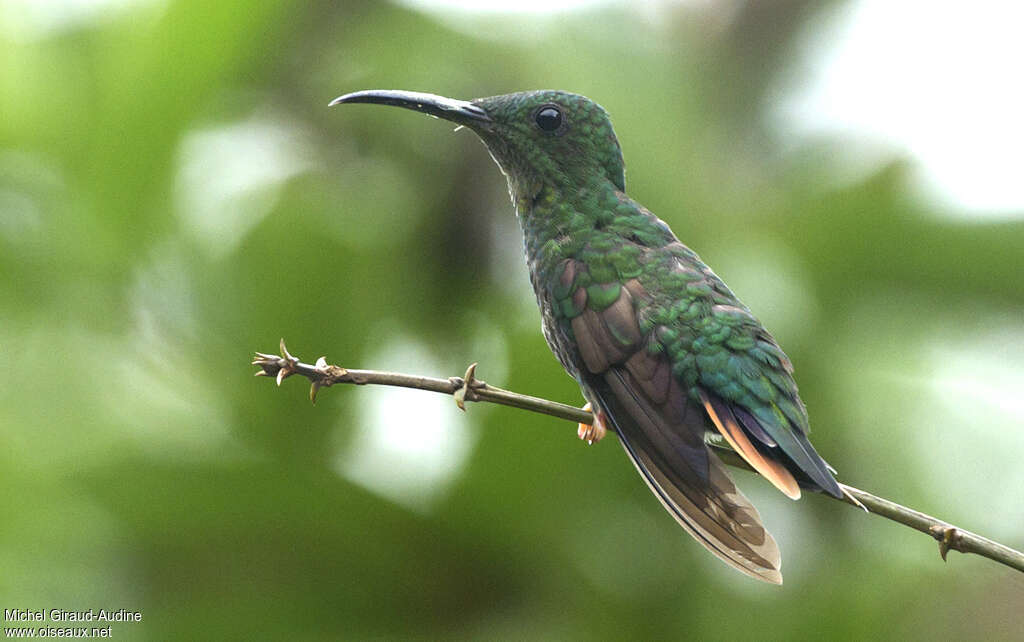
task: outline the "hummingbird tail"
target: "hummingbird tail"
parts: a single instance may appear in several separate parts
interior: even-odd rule
[[[780,569],[781,556],[774,540],[764,527],[757,511],[736,487],[726,472],[725,467],[703,442],[705,426],[704,409],[677,390],[665,403],[656,406],[644,395],[628,370],[613,367],[604,373],[603,381],[592,381],[588,387],[596,396],[597,405],[612,423],[628,455],[654,494],[684,529],[715,555],[734,568],[752,577],[774,584],[782,584]]]
[[[782,492],[792,499],[799,499],[801,495],[800,488],[796,479],[779,461],[765,456],[754,446],[741,427],[735,415],[727,404],[701,390],[700,396],[705,409],[720,433],[740,456],[755,470],[768,480]]]

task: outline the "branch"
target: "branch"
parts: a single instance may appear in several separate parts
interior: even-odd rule
[[[311,380],[310,399],[315,403],[319,389],[342,383],[361,385],[374,384],[411,388],[452,395],[460,409],[465,410],[465,402],[489,402],[518,408],[584,424],[592,424],[595,418],[591,412],[567,405],[498,388],[475,378],[476,363],[472,364],[463,377],[436,378],[380,371],[348,369],[328,364],[323,356],[313,365],[303,363],[288,352],[283,339],[280,344],[281,356],[257,352],[253,364],[262,368],[255,375],[275,377],[278,385],[288,376],[299,375]],[[839,500],[929,535],[938,542],[940,555],[944,561],[949,550],[980,555],[1024,573],[1024,553],[915,510],[850,486],[840,484],[846,496]],[[729,465],[751,471],[751,467],[735,452],[723,444],[709,443],[721,460]]]

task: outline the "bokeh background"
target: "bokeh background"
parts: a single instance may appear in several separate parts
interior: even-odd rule
[[[848,482],[1019,547],[1024,544],[1024,204],[1020,19],[1012,3],[670,1],[328,2],[153,0],[6,0],[0,7],[0,607],[125,609],[142,611],[142,623],[113,625],[116,639],[330,639],[393,638],[568,639],[1023,639],[1024,577],[989,561],[955,554],[943,565],[933,542],[915,532],[818,496],[791,503],[753,475],[736,473],[782,546],[786,585],[759,584],[721,565],[680,530],[649,493],[613,439],[587,449],[566,422],[479,403],[461,415],[449,398],[413,391],[343,387],[326,390],[312,407],[303,382],[252,379],[251,351],[272,351],[283,335],[296,355],[345,365],[450,376],[479,360],[479,377],[499,386],[575,404],[583,400],[543,343],[503,178],[472,134],[410,112],[362,106],[327,109],[335,95],[364,88],[405,88],[465,98],[536,88],[563,88],[592,96],[612,113],[626,158],[628,192],[670,223],[758,314],[790,354],[812,419],[814,443]]]

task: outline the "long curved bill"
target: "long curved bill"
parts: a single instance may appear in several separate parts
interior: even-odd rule
[[[479,125],[490,123],[491,119],[484,109],[472,103],[427,93],[396,90],[366,90],[343,95],[331,101],[329,106],[347,103],[365,103],[397,106],[421,112],[462,125]]]

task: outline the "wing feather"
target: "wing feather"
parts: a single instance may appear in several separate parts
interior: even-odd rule
[[[655,495],[685,530],[724,562],[746,574],[771,583],[781,583],[779,549],[754,508],[733,483],[722,464],[706,446],[703,435],[710,428],[707,413],[698,400],[690,396],[673,371],[668,355],[647,350],[649,336],[640,330],[637,309],[649,295],[635,279],[625,282],[614,299],[612,286],[572,287],[569,277],[576,278],[584,272],[583,266],[570,262],[564,267],[561,292],[566,303],[561,307],[574,313],[564,319],[572,334],[583,366],[578,375],[590,401],[607,417],[633,463]]]
[[[710,551],[732,567],[752,577],[776,584],[782,583],[779,550],[774,540],[764,527],[757,511],[736,487],[725,471],[724,466],[706,447],[701,436],[705,428],[704,410],[690,400],[682,407],[654,406],[644,396],[631,374],[620,368],[611,368],[604,376],[602,384],[594,387],[598,403],[612,423],[626,452],[645,481],[667,510],[687,532]]]

